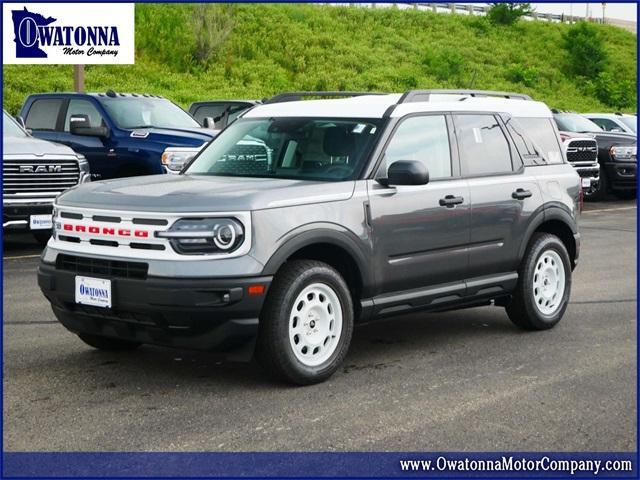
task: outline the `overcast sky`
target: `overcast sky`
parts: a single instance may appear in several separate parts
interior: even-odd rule
[[[602,17],[602,3],[598,2],[592,3],[531,3],[535,8],[538,13],[553,13],[570,15],[572,9],[574,15],[585,16],[588,4],[592,17]],[[614,3],[610,2],[606,4],[606,16],[609,18],[615,18],[637,22],[637,11],[635,3]]]

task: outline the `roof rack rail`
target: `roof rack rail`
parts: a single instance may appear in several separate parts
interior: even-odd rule
[[[381,93],[369,92],[332,91],[305,91],[303,92],[286,92],[278,94],[270,98],[263,100],[264,104],[278,103],[301,100],[306,97],[314,97],[329,98],[333,97],[337,98],[352,97],[367,95],[385,95]]]
[[[400,104],[416,102],[429,101],[431,95],[466,95],[472,97],[499,97],[509,99],[532,100],[529,95],[517,93],[481,90],[457,89],[430,89],[428,90],[412,90],[403,94],[398,103]]]

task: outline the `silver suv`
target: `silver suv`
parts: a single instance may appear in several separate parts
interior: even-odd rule
[[[61,323],[92,347],[114,350],[133,349],[144,343],[224,352],[233,358],[248,359],[254,354],[276,376],[297,384],[320,382],[333,374],[345,358],[355,324],[418,310],[437,311],[483,305],[504,306],[513,323],[527,330],[551,329],[561,319],[569,301],[572,271],[578,260],[580,241],[577,225],[582,192],[578,175],[566,161],[548,106],[517,94],[471,91],[412,91],[408,93],[274,103],[257,106],[244,113],[189,163],[180,176],[154,176],[97,182],[71,190],[57,198],[52,238],[43,254],[38,282]]]

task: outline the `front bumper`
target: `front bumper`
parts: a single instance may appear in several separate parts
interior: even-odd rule
[[[252,355],[258,328],[258,319],[272,277],[187,279],[151,277],[140,279],[113,277],[98,274],[90,275],[82,272],[81,275],[110,278],[112,286],[112,307],[108,309],[75,304],[75,272],[62,270],[51,264],[41,263],[38,272],[38,283],[43,293],[51,303],[54,314],[67,329],[75,333],[87,333],[151,344],[189,349],[222,352],[226,357],[236,360],[249,360]],[[257,284],[266,286],[263,295],[248,295],[248,286]]]
[[[29,230],[30,220],[30,215],[37,215],[52,214],[52,203],[29,203],[11,204],[3,203],[3,228],[6,230]]]
[[[631,190],[636,189],[637,185],[636,172],[637,174],[637,163],[633,162],[612,162],[604,164],[610,185],[613,190]]]

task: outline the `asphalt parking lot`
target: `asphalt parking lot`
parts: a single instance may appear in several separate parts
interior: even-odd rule
[[[58,324],[36,284],[37,246],[26,234],[6,238],[4,256],[4,449],[10,451],[205,451],[236,450],[329,451],[333,450],[472,451],[497,450],[536,451],[636,451],[636,203],[611,201],[588,205],[581,221],[583,244],[580,263],[574,274],[572,300],[563,320],[553,331],[526,333],[514,328],[501,308],[487,307],[437,314],[412,314],[356,329],[352,346],[343,368],[324,384],[299,389],[272,383],[255,365],[223,363],[211,355],[145,346],[133,353],[115,354],[92,350]]]

